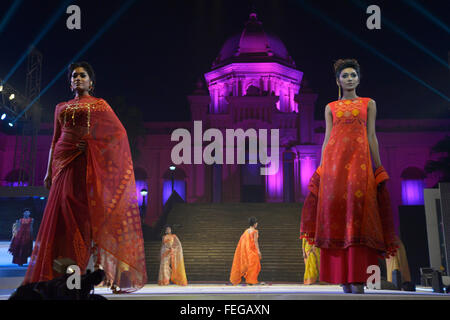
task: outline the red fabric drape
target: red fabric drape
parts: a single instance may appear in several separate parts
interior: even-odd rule
[[[320,281],[335,284],[362,283],[366,283],[367,278],[371,275],[367,273],[367,268],[372,265],[378,265],[378,253],[375,249],[364,246],[351,246],[345,249],[321,249]]]
[[[367,135],[367,106],[370,98],[359,98],[352,100],[336,101],[329,104],[333,115],[333,126],[328,143],[324,150],[322,165],[313,175],[308,186],[309,192],[302,208],[300,235],[319,248],[338,249],[343,249],[353,246],[368,246],[387,256],[395,253],[397,245],[389,196],[385,184],[388,176],[384,168],[379,167],[375,173],[373,172]]]
[[[20,221],[20,227],[16,234],[12,240],[10,246],[9,251],[13,256],[13,263],[21,265],[26,264],[29,256],[31,256],[33,243],[31,235],[31,224],[33,220],[32,218],[21,218]]]
[[[53,142],[54,150],[52,168],[52,186],[32,257],[25,279],[25,283],[49,280],[55,277],[52,267],[53,259],[60,257],[68,257],[76,261],[81,270],[85,270],[91,254],[95,254],[96,263],[102,266],[106,274],[108,284],[118,285],[122,292],[132,292],[142,287],[147,281],[141,224],[138,207],[132,160],[126,132],[120,121],[105,100],[93,97],[84,97],[59,104],[55,111],[55,129]],[[76,146],[81,138],[87,141],[87,149],[85,153],[81,153]]]

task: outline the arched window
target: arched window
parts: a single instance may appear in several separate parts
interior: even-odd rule
[[[148,191],[147,174],[145,170],[143,168],[135,167],[134,170],[136,187],[137,197],[140,208],[143,204],[143,197],[141,194],[141,190],[145,189],[146,190]],[[148,202],[148,195],[146,198],[146,202]]]
[[[424,180],[425,176],[424,171],[416,167],[409,167],[402,171],[401,175],[402,181],[402,201],[403,205],[424,205]]]

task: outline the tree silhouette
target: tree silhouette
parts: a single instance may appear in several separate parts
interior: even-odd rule
[[[446,136],[443,140],[439,141],[435,146],[433,146],[430,152],[430,155],[437,154],[442,154],[439,160],[435,161],[436,160],[431,160],[427,161],[424,169],[426,173],[432,173],[436,172],[440,173],[440,177],[439,182],[450,182],[450,136]]]

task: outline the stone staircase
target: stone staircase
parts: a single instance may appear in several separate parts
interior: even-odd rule
[[[183,247],[186,271],[188,282],[228,282],[235,249],[241,235],[247,227],[248,217],[254,216],[258,219],[259,241],[262,257],[261,263],[262,269],[258,279],[265,282],[280,282],[303,283],[304,265],[299,237],[299,232],[301,204],[297,203],[217,203],[215,204],[176,204],[168,216],[167,223],[173,226],[173,231],[179,238]],[[161,242],[155,241],[145,242],[148,278],[149,283],[156,283],[159,269]]]

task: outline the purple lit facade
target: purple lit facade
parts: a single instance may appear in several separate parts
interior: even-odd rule
[[[302,202],[308,191],[307,186],[310,178],[319,164],[325,128],[325,120],[314,121],[314,109],[325,107],[315,105],[318,95],[309,88],[303,78],[303,72],[297,69],[286,48],[279,38],[264,31],[255,14],[252,14],[243,31],[227,40],[213,64],[211,70],[204,75],[207,89],[199,82],[195,91],[187,97],[190,105],[192,120],[184,122],[146,123],[147,135],[141,139],[139,160],[133,165],[146,173],[146,181],[137,180],[138,203],[142,204],[140,189],[148,189],[145,223],[152,226],[163,211],[163,207],[172,192],[172,178],[174,182],[174,190],[188,203],[257,201],[270,202]],[[391,178],[388,184],[398,227],[398,206],[423,204],[423,188],[431,188],[438,180],[438,176],[426,176],[423,171],[426,162],[431,159],[429,153],[433,145],[449,134],[450,120],[445,119],[397,120],[377,119],[377,131],[381,160]],[[177,166],[173,174],[168,169],[172,165],[171,150],[178,142],[171,142],[171,134],[175,129],[184,128],[193,133],[193,121],[202,121],[203,132],[209,128],[219,128],[225,138],[225,129],[280,129],[280,165],[277,174],[257,177],[254,173],[260,168],[250,165],[226,165],[184,164]],[[45,174],[53,124],[43,124],[38,140],[36,157],[35,185],[41,185]],[[0,133],[0,185],[9,186],[12,182],[7,179],[13,168],[13,157],[16,146],[16,138]],[[293,158],[286,157],[286,153],[293,153]]]

